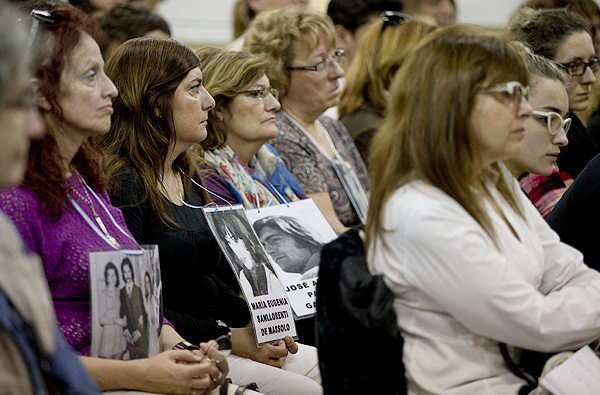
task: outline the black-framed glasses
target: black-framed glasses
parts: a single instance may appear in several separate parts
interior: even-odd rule
[[[330,71],[333,67],[334,63],[337,64],[342,65],[344,61],[346,56],[346,52],[341,49],[334,49],[329,57],[318,63],[314,65],[310,66],[290,66],[286,67],[286,70],[316,71],[318,72],[325,71]]]
[[[380,17],[382,19],[383,23],[381,31],[382,33],[386,28],[388,26],[392,26],[402,24],[409,20],[409,15],[400,12],[392,11],[385,11],[381,12]]]
[[[541,122],[547,124],[548,131],[554,136],[562,129],[564,129],[565,136],[568,132],[569,128],[571,124],[571,119],[569,118],[563,119],[561,115],[555,112],[549,111],[550,112],[538,111],[533,111],[533,115]]]
[[[588,61],[590,62],[576,61],[568,63],[557,63],[561,68],[565,69],[570,76],[582,76],[585,72],[586,68],[589,67],[595,74],[600,68],[600,57],[593,57]]]
[[[276,89],[271,87],[267,87],[263,85],[260,85],[255,88],[241,91],[237,92],[247,94],[262,101],[266,99],[269,93],[277,100],[279,100],[279,91]]]
[[[527,99],[529,92],[529,88],[523,86],[520,82],[516,81],[511,81],[505,83],[496,85],[489,87],[480,89],[479,92],[490,93],[500,93],[504,95],[511,103],[516,109],[520,108],[521,103],[523,98]]]

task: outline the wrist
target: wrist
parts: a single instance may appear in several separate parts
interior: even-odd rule
[[[173,350],[190,350],[188,351],[198,350],[201,348],[200,347],[189,342],[185,341],[181,341],[172,347]]]

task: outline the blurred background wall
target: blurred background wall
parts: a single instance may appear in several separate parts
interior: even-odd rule
[[[232,18],[233,6],[236,0],[164,0],[158,6],[158,11],[170,24],[174,38],[184,42],[193,47],[208,45],[224,46],[233,39]],[[522,0],[455,0],[458,12],[458,21],[464,23],[474,23],[490,27],[501,28],[505,26],[510,16]],[[329,0],[311,0],[311,6],[316,9],[325,11]]]

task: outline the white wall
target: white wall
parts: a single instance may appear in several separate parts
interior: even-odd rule
[[[158,12],[166,18],[172,29],[174,38],[184,42],[193,47],[204,45],[224,45],[233,39],[232,24],[232,16],[233,6],[236,0],[165,0],[159,4]],[[458,22],[480,24],[485,26],[498,27],[505,26],[511,14],[523,0],[455,0],[458,10]],[[313,6],[321,10],[326,9],[327,0],[312,0]]]

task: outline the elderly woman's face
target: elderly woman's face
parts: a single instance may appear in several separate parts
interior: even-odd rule
[[[292,106],[298,111],[317,117],[330,107],[335,106],[339,103],[342,88],[337,80],[345,74],[342,67],[332,59],[332,49],[328,44],[326,38],[322,35],[319,40],[317,47],[310,52],[306,46],[296,45],[296,51],[291,67],[313,66],[325,61],[322,71],[302,70],[291,70],[288,90],[282,101],[283,110]]]
[[[62,111],[62,118],[58,120],[63,132],[86,138],[91,136],[102,135],[109,131],[113,112],[112,101],[118,94],[116,87],[104,72],[104,62],[98,46],[91,36],[82,32],[79,42],[75,47],[66,63],[62,73],[58,92],[56,100]],[[45,110],[50,110],[49,104],[42,104]]]

